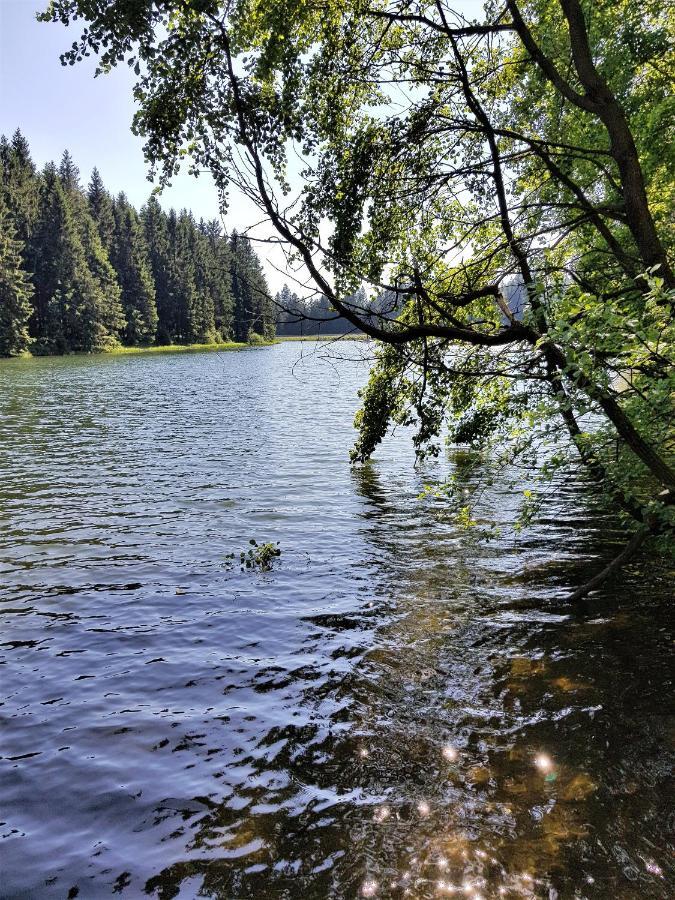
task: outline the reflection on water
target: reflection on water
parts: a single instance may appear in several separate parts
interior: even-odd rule
[[[405,434],[388,440],[376,464],[350,471],[351,420],[364,367],[320,360],[301,346],[290,344],[248,353],[21,361],[0,365],[0,517],[1,897],[132,896],[241,898],[414,897],[666,898],[673,895],[672,814],[667,788],[672,759],[672,572],[634,569],[578,613],[560,603],[563,587],[588,575],[593,557],[618,539],[609,522],[589,512],[579,485],[560,483],[541,524],[517,540],[507,532],[487,543],[457,530],[442,503],[417,501],[422,484],[444,476],[444,465],[415,473]],[[242,572],[227,566],[226,555],[246,548],[249,539],[281,541],[282,557],[273,572]],[[513,500],[498,484],[484,500],[490,517],[508,520]]]

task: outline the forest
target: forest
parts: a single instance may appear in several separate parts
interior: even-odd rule
[[[363,328],[336,310],[325,293],[316,293],[310,297],[301,297],[286,284],[275,296],[276,316],[276,334],[281,337],[294,336],[324,336],[328,337],[358,335],[364,334]],[[400,300],[396,293],[385,289],[369,297],[362,285],[355,291],[343,299],[343,304],[349,312],[362,318],[364,323],[376,327],[400,313],[402,308]]]
[[[361,332],[348,319],[336,313],[325,294],[312,299],[302,298],[286,284],[275,297],[277,309],[276,333],[280,336],[333,335],[342,335]],[[359,300],[366,301],[362,291],[352,299],[356,302]]]
[[[118,346],[255,342],[274,339],[276,311],[259,260],[248,239],[235,231],[226,235],[217,220],[197,222],[189,210],[165,212],[153,193],[139,212],[122,193],[112,197],[96,168],[84,188],[75,161],[66,149],[58,165],[50,162],[40,172],[33,162],[27,138],[17,129],[11,139],[0,137],[0,356],[37,355],[109,351]]]

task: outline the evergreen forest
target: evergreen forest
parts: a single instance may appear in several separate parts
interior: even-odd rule
[[[281,337],[300,336],[323,336],[327,337],[364,334],[363,329],[356,325],[345,316],[337,312],[326,294],[317,294],[310,298],[302,298],[286,284],[275,296],[276,316],[276,334]],[[398,297],[389,290],[382,290],[372,297],[368,297],[363,287],[359,287],[355,292],[344,298],[343,303],[349,311],[361,317],[365,323],[376,326],[385,323],[401,311],[401,305]]]
[[[72,156],[66,149],[58,165],[50,161],[40,172],[34,164],[27,139],[18,129],[11,138],[0,137],[0,356],[17,356],[29,352],[35,355],[109,351],[121,346],[217,343],[231,341],[256,343],[274,338],[276,307],[271,300],[260,261],[247,238],[234,232],[226,234],[217,220],[197,222],[189,210],[165,212],[153,193],[139,212],[122,193],[112,196],[95,168],[85,188]]]
[[[277,311],[276,333],[280,336],[305,336],[316,335],[331,336],[362,332],[343,316],[337,313],[324,294],[311,299],[300,298],[286,283],[275,298]],[[362,290],[347,300],[353,305],[359,304],[361,310],[366,304],[365,294]]]

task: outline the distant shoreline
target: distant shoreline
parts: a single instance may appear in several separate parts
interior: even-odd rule
[[[275,342],[292,342],[315,341],[321,341],[323,342],[344,339],[353,340],[368,340],[369,336],[361,332],[356,333],[330,334],[300,335],[280,335],[276,337]]]
[[[367,340],[368,336],[364,333],[326,334],[291,336],[277,336],[274,340],[254,343],[229,341],[231,342],[203,344],[180,344],[137,346],[122,346],[96,352],[75,351],[62,354],[32,354],[28,352],[12,357],[0,357],[0,361],[14,361],[30,359],[72,357],[87,356],[111,356],[162,353],[206,352],[223,352],[247,350],[263,347],[267,347],[286,342],[325,342],[343,339],[352,340]]]
[[[237,342],[230,342],[203,344],[192,344],[184,345],[180,344],[137,346],[121,346],[95,352],[76,351],[60,354],[33,354],[26,352],[16,356],[8,357],[0,357],[0,362],[21,361],[20,360],[77,357],[100,357],[160,353],[176,353],[206,351],[220,351],[224,352],[246,350],[261,347],[273,346],[274,341],[265,341],[260,343]]]
[[[255,344],[244,342],[232,342],[201,344],[189,344],[185,345],[179,344],[121,347],[115,348],[109,351],[104,351],[101,355],[125,355],[149,353],[159,353],[209,351],[236,351],[261,346],[271,346],[273,342],[267,342]]]

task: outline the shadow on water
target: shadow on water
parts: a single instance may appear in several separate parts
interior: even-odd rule
[[[355,488],[365,502],[360,517],[372,569],[372,594],[356,611],[306,617],[318,630],[310,636],[310,652],[319,657],[333,644],[330,670],[262,670],[250,683],[255,692],[276,691],[306,682],[292,704],[303,720],[271,730],[233,765],[246,768],[253,785],[239,792],[247,805],[217,804],[193,823],[193,849],[228,848],[214,858],[181,862],[149,880],[145,889],[165,897],[178,896],[180,885],[194,878],[204,896],[231,897],[361,896],[586,897],[666,897],[672,813],[665,790],[670,769],[670,738],[663,691],[668,682],[667,596],[636,605],[629,586],[584,611],[572,611],[550,597],[550,584],[570,576],[569,558],[518,573],[523,555],[551,552],[546,527],[583,529],[585,553],[606,549],[607,534],[580,509],[547,523],[519,546],[487,545],[454,528],[443,506],[425,508],[370,466],[354,471]],[[500,572],[512,571],[511,578],[494,579],[496,557]]]
[[[581,581],[617,537],[611,523],[590,508],[581,484],[560,483],[540,522],[520,538],[506,531],[488,541],[456,527],[444,503],[417,500],[421,487],[443,472],[414,473],[399,441],[384,448],[381,462],[350,471],[344,461],[353,406],[325,409],[327,396],[285,380],[276,398],[273,378],[298,350],[286,344],[276,361],[260,356],[258,378],[269,378],[270,405],[259,406],[267,440],[250,460],[251,433],[222,432],[222,404],[203,411],[212,433],[184,444],[180,390],[189,361],[180,359],[173,388],[177,411],[160,411],[187,477],[202,479],[194,511],[176,481],[167,487],[157,471],[144,494],[150,517],[130,522],[116,506],[115,479],[109,487],[115,512],[100,513],[108,533],[100,533],[74,488],[66,496],[80,520],[53,519],[55,547],[35,539],[18,554],[16,544],[41,502],[20,487],[31,460],[14,461],[19,483],[13,537],[2,542],[0,561],[14,577],[4,609],[2,715],[4,808],[0,852],[6,852],[4,897],[101,895],[236,898],[413,897],[667,898],[673,895],[672,836],[674,822],[667,789],[672,760],[672,573],[634,568],[582,609],[572,610],[560,600],[571,580]],[[269,573],[226,572],[219,557],[223,536],[235,541],[263,522],[283,544],[281,566]],[[513,515],[513,491],[497,484],[482,501],[485,515],[504,523]],[[63,471],[57,445],[40,489],[64,503],[54,482]],[[192,379],[217,395],[219,381],[196,363]],[[44,559],[61,561],[63,530],[72,543],[59,574]],[[227,441],[227,455],[208,458],[214,435]],[[251,378],[251,361],[236,355],[243,385]],[[117,456],[118,466],[130,466],[139,444],[131,438],[129,455]],[[467,469],[463,490],[474,491],[478,473]],[[115,435],[116,419],[105,413],[107,433]],[[104,396],[99,374],[88,373]]]

